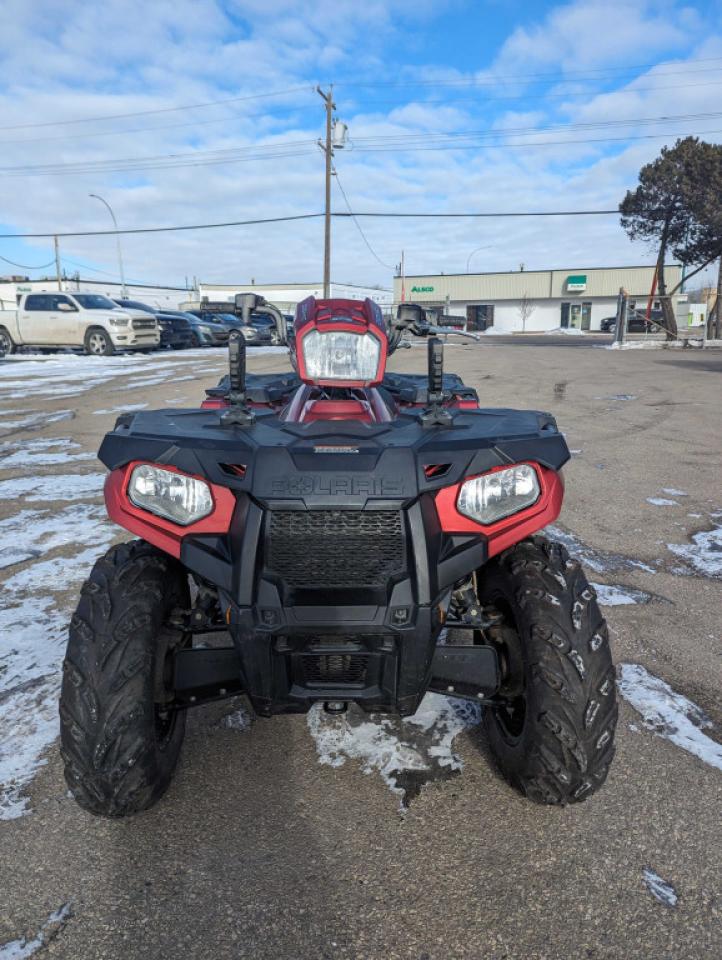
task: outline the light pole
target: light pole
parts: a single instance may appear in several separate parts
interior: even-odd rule
[[[492,245],[485,245],[477,248],[472,251],[467,260],[466,272],[469,273],[470,266],[470,262],[473,256],[478,252],[486,249],[490,249]]]
[[[121,282],[121,298],[126,300],[128,296],[125,282],[120,240],[117,221],[110,204],[101,196],[91,193],[89,196],[98,200],[103,203],[109,212],[113,221],[115,227],[120,276]]]

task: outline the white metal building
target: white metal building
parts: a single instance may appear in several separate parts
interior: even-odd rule
[[[607,268],[573,268],[560,270],[522,271],[498,273],[412,276],[394,278],[394,301],[416,302],[426,306],[442,306],[448,314],[466,316],[468,329],[483,330],[491,327],[508,332],[529,332],[550,330],[562,327],[599,331],[602,319],[615,315],[617,296],[622,286],[639,309],[644,309],[652,288],[655,270],[653,266]],[[671,265],[665,267],[665,276],[668,289],[672,289],[681,279],[681,266]],[[683,295],[675,297],[675,301],[687,298]]]
[[[212,284],[199,282],[196,288],[173,287],[160,285],[126,284],[128,297],[158,308],[177,310],[180,304],[198,302],[203,298],[213,301],[234,301],[236,293],[249,292],[257,293],[286,312],[293,312],[297,303],[310,296],[323,297],[323,283],[235,284]],[[58,290],[58,282],[54,277],[41,280],[27,280],[16,278],[4,280],[0,277],[0,309],[15,309],[18,295],[28,292],[54,292]],[[392,293],[391,288],[371,287],[331,282],[330,293],[331,298],[363,299],[369,297],[378,303],[384,311],[391,311]],[[76,277],[62,279],[62,289],[68,292],[83,290],[100,293],[112,298],[121,298],[121,284],[113,281],[91,280]]]
[[[213,284],[200,282],[196,294],[198,299],[206,297],[209,301],[234,300],[236,293],[253,292],[262,296],[285,312],[292,312],[298,303],[310,296],[323,298],[323,283],[235,284]],[[362,299],[369,298],[377,302],[384,311],[390,310],[392,305],[392,292],[390,288],[362,286],[348,283],[330,282],[330,297],[344,299]]]
[[[182,287],[170,287],[158,285],[144,285],[127,283],[126,288],[128,297],[148,304],[153,307],[177,310],[180,303],[191,298],[195,292]],[[0,309],[15,309],[19,294],[31,292],[58,292],[58,279],[28,280],[18,279],[6,280],[0,279]],[[78,277],[62,279],[62,289],[67,292],[80,291],[94,292],[113,298],[121,298],[121,284],[112,281],[90,280]]]

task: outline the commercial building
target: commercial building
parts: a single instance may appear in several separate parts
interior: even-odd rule
[[[502,272],[494,273],[410,276],[394,278],[394,302],[415,302],[425,306],[442,306],[447,314],[466,316],[468,330],[492,329],[508,332],[536,332],[562,328],[573,328],[592,331],[600,329],[602,320],[615,315],[617,298],[620,288],[624,288],[637,309],[645,309],[653,285],[655,268],[651,266],[605,268],[574,268],[555,270]],[[673,289],[681,279],[681,266],[670,265],[664,268],[668,289]],[[686,294],[673,297],[676,313],[681,309],[686,319]]]

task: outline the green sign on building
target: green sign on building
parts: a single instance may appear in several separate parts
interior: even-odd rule
[[[412,286],[411,291],[413,293],[430,293],[434,292],[434,286]]]
[[[567,291],[582,291],[586,290],[587,283],[587,279],[586,275],[572,275],[567,278],[566,285]]]

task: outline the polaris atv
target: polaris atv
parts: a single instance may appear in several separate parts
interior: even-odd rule
[[[229,347],[229,373],[198,408],[122,414],[101,445],[99,457],[110,470],[104,490],[109,517],[140,539],[116,545],[97,561],[84,587],[70,629],[60,704],[62,748],[66,779],[78,803],[93,813],[120,817],[152,806],[167,789],[178,761],[188,707],[245,694],[259,716],[306,712],[315,702],[338,714],[354,702],[366,711],[413,715],[428,690],[481,703],[489,746],[505,778],[534,801],[556,805],[586,799],[604,782],[612,757],[616,716],[615,679],[605,622],[584,573],[562,545],[537,534],[560,513],[568,448],[551,415],[537,411],[479,408],[476,392],[443,370],[442,343],[429,339],[427,375],[387,374],[386,356],[401,344],[407,321],[402,318],[389,329],[373,301],[306,299],[287,332],[280,313],[278,339],[289,344],[293,372],[246,376],[244,340],[233,333]]]

